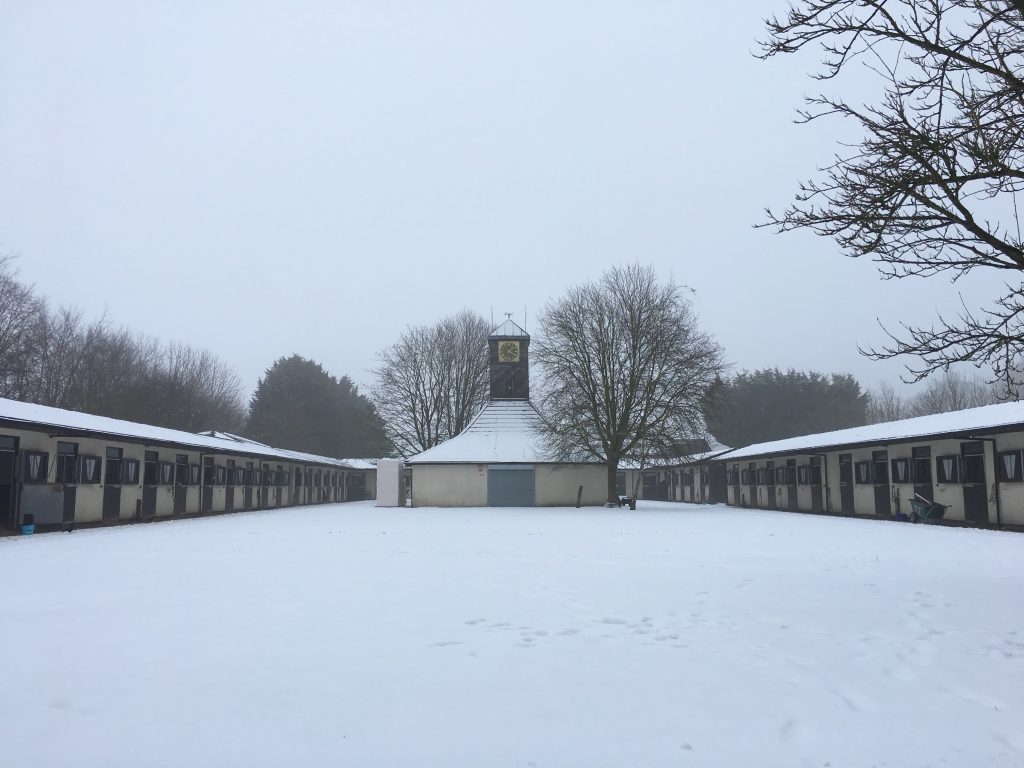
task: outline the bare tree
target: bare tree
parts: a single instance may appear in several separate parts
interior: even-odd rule
[[[541,331],[532,351],[541,371],[540,409],[545,420],[547,448],[553,459],[600,461],[607,466],[607,501],[616,500],[616,475],[619,463],[627,458],[642,464],[652,455],[670,451],[683,440],[705,437],[702,407],[705,396],[724,369],[722,350],[700,327],[682,287],[673,282],[660,283],[652,267],[633,265],[609,270],[597,281],[572,288],[565,296],[548,304],[539,317]]]
[[[433,326],[420,326],[407,329],[395,344],[379,352],[372,399],[379,415],[384,421],[387,435],[401,455],[411,456],[461,433],[486,401],[488,393],[487,321],[467,309],[457,314],[443,319]]]
[[[921,391],[916,394],[909,403],[909,415],[917,416],[941,413],[992,404],[998,401],[998,391],[991,384],[979,378],[971,378],[953,371],[948,371],[929,380]]]
[[[899,420],[911,416],[908,404],[897,392],[893,384],[887,381],[882,381],[877,389],[869,390],[866,412],[868,424],[873,424]]]
[[[876,360],[909,355],[908,380],[917,381],[958,361],[990,366],[1010,397],[1018,395],[1015,373],[1020,370],[1024,348],[1024,289],[1016,273],[1024,269],[1024,252],[1016,194],[1024,188],[1024,2],[991,0],[804,0],[793,4],[782,18],[769,18],[761,55],[765,58],[814,46],[823,53],[823,70],[813,77],[829,81],[858,60],[879,75],[882,93],[876,104],[862,107],[828,94],[810,97],[801,122],[836,115],[854,121],[864,133],[859,143],[845,148],[823,171],[823,178],[802,183],[794,204],[780,213],[768,212],[768,224],[780,231],[803,229],[836,239],[846,256],[872,258],[885,279],[948,273],[954,280],[979,267],[1007,272],[1006,293],[987,309],[975,311],[966,306],[927,325],[902,324],[883,347],[863,352]]]
[[[191,431],[210,428],[227,431],[239,431],[245,423],[245,408],[242,396],[241,380],[232,367],[210,352],[179,343],[173,343],[166,348],[153,375],[154,391],[160,394],[159,398],[151,398],[153,408],[158,412],[160,425]]]
[[[12,256],[0,257],[0,397],[24,398],[30,387],[32,360],[33,336],[45,314],[45,304],[35,293],[32,288],[19,280]]]

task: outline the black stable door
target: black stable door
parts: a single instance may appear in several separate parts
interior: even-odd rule
[[[988,506],[987,501],[988,495],[986,486],[984,452],[984,444],[980,440],[961,443],[961,453],[963,469],[962,476],[962,484],[964,504],[964,517],[967,522],[980,523],[988,523]]]
[[[887,451],[872,451],[872,475],[874,484],[875,514],[881,516],[891,516],[891,491],[889,481],[889,464]]]
[[[929,503],[933,501],[934,492],[932,474],[931,450],[930,446],[920,446],[912,448],[911,469],[915,496],[925,500]]]
[[[3,450],[0,453],[0,520],[13,529],[18,524],[14,499],[15,481],[15,451]]]
[[[841,510],[843,514],[854,514],[854,482],[852,454],[841,454],[839,457],[839,479],[841,499]]]

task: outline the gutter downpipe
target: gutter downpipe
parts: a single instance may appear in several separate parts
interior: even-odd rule
[[[995,463],[998,459],[997,442],[995,438],[971,436],[968,436],[968,439],[983,441],[992,443],[993,451],[993,466],[994,476],[996,477],[995,484],[996,525],[1001,528],[1001,512],[1000,485],[997,475],[997,469]]]

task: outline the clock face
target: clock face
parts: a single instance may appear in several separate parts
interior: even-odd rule
[[[502,362],[518,362],[520,359],[520,349],[518,341],[504,341],[499,344],[498,352],[499,358]]]

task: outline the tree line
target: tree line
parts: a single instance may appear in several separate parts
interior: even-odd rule
[[[178,342],[165,343],[114,325],[105,318],[87,322],[80,310],[64,306],[54,307],[19,277],[11,258],[0,258],[0,397],[192,432],[211,430],[240,434],[279,447],[341,458],[381,456],[391,449],[373,405],[346,375],[336,379],[317,363],[294,355],[276,360],[261,379],[250,402],[246,402],[241,378],[233,367],[210,351]]]

